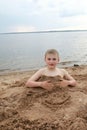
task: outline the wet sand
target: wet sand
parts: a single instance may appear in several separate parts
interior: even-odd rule
[[[64,88],[60,86],[56,86],[57,76],[50,80],[55,84],[55,88],[53,90],[49,91],[43,89],[38,87],[36,88],[29,88],[25,86],[25,84],[27,80],[35,71],[21,72],[16,72],[8,73],[1,75],[0,76],[0,130],[87,130],[87,66],[75,66],[71,67],[66,67],[65,69],[76,79],[78,83],[76,87],[72,87],[68,86]],[[46,80],[50,78],[48,77],[43,77],[43,78],[39,80]]]

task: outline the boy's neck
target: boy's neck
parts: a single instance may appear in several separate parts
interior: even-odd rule
[[[56,66],[55,68],[51,68],[47,67],[48,70],[51,71],[56,71]]]

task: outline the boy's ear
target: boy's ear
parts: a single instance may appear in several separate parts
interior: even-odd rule
[[[60,60],[60,58],[58,58],[58,63]]]
[[[44,56],[44,61],[46,61],[46,58]]]

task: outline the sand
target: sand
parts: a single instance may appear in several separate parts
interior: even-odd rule
[[[68,86],[64,88],[55,85],[55,87],[53,90],[49,91],[43,89],[38,87],[39,88],[29,88],[25,86],[25,84],[27,80],[35,71],[21,72],[11,72],[0,75],[0,130],[87,130],[87,66],[74,66],[72,67],[66,67],[65,69],[76,79],[78,83],[76,87],[72,87]],[[56,83],[57,77],[56,77],[52,79],[51,79],[54,84]],[[47,79],[47,77],[43,77],[41,80]]]

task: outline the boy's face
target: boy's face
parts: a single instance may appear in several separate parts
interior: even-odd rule
[[[59,61],[58,55],[56,54],[47,54],[45,59],[46,65],[47,63],[48,68],[53,69],[55,68]]]

